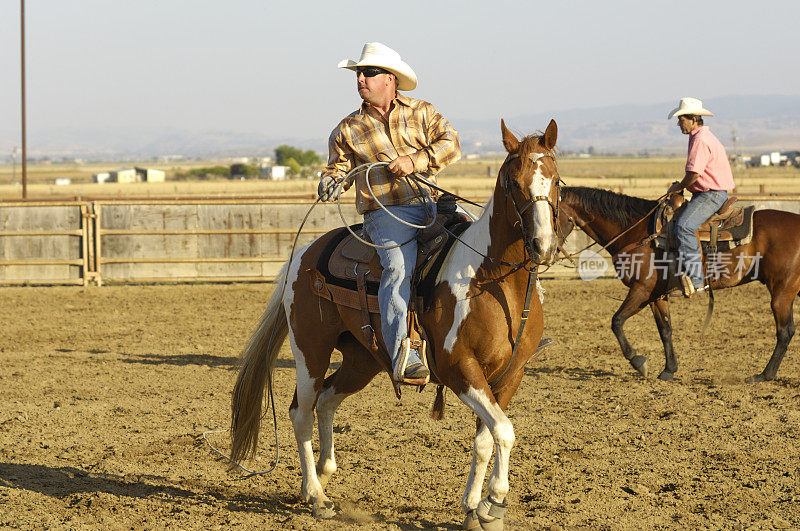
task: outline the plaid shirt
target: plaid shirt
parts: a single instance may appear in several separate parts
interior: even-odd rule
[[[457,133],[448,122],[430,103],[398,94],[388,116],[388,122],[365,101],[358,110],[343,119],[330,135],[328,164],[322,176],[331,176],[340,181],[352,169],[362,164],[376,162],[390,162],[401,156],[409,156],[413,162],[414,170],[436,184],[436,174],[449,164],[460,159],[460,144]],[[389,173],[384,165],[370,170],[370,185],[377,198],[385,205],[401,205],[413,202],[417,194],[409,179],[396,177]],[[355,178],[357,211],[362,213],[379,208],[366,186],[365,172],[359,172]],[[426,187],[433,197],[436,191]]]

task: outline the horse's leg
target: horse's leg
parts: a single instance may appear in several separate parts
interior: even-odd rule
[[[322,390],[316,404],[320,442],[320,454],[316,469],[320,482],[324,487],[337,468],[334,452],[333,437],[333,420],[336,409],[346,397],[363,389],[381,370],[380,366],[363,346],[351,334],[346,334],[341,337],[337,346],[343,356],[343,361],[339,369],[325,379]]]
[[[755,383],[772,380],[775,378],[781,362],[784,356],[795,331],[795,325],[793,321],[793,303],[794,299],[797,294],[796,290],[789,290],[784,288],[777,293],[773,291],[771,305],[775,321],[777,340],[773,353],[768,363],[762,373],[747,378],[747,383]]]
[[[462,510],[468,514],[477,508],[482,496],[482,489],[488,464],[491,457],[493,445],[493,438],[491,433],[486,424],[479,419],[477,423],[477,428],[473,446],[473,455],[470,470],[462,499]]]
[[[474,446],[473,463],[461,506],[467,513],[465,527],[479,525],[482,530],[502,530],[505,511],[505,502],[509,489],[508,477],[510,453],[515,441],[514,427],[503,411],[521,381],[523,371],[519,371],[507,385],[495,396],[480,372],[470,371],[466,374],[476,374],[475,378],[470,379],[465,383],[466,391],[459,393],[459,398],[476,413],[482,424],[477,431]],[[491,448],[488,444],[487,432],[494,441],[495,459],[495,466],[487,484],[488,496],[476,503],[474,497],[480,497],[480,489],[491,452]]]
[[[296,387],[294,397],[288,413],[292,421],[299,454],[302,474],[302,495],[304,500],[311,503],[313,516],[320,518],[332,518],[335,514],[332,502],[328,499],[316,474],[312,444],[314,413],[314,409],[330,360],[330,355],[336,340],[335,335],[327,342],[321,339],[315,342],[315,346],[301,350],[297,345],[291,326],[289,336],[296,366]]]
[[[491,457],[493,446],[493,436],[486,423],[479,418],[473,448],[473,457],[462,501],[462,508],[467,515],[467,521],[478,518],[471,512],[476,510],[481,500],[482,488],[489,461]],[[513,395],[518,387],[524,371],[520,371],[515,377],[494,396],[498,406],[504,411]],[[495,471],[499,473],[496,463]]]
[[[647,377],[647,358],[637,354],[628,341],[623,330],[623,326],[627,319],[639,312],[648,303],[646,295],[640,293],[635,284],[629,291],[624,301],[612,318],[611,327],[613,332],[618,340],[624,356],[639,373],[643,376]]]
[[[664,349],[665,359],[665,367],[658,377],[661,380],[667,381],[672,380],[678,366],[672,342],[672,330],[670,314],[669,303],[666,299],[659,299],[650,304]]]

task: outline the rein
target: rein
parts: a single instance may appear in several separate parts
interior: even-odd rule
[[[538,278],[538,266],[529,271],[529,275],[524,304],[524,308],[522,312],[520,326],[512,350],[512,354],[506,367],[501,374],[490,382],[488,386],[493,387],[500,382],[510,369],[516,356],[527,321],[533,292]]]
[[[600,250],[607,250],[607,248],[643,221],[645,221],[661,204],[669,195],[665,194],[657,199],[656,204],[651,210],[600,248]],[[659,234],[657,233],[649,236],[636,244],[627,246],[622,250],[628,251],[646,244],[656,238]],[[598,243],[594,241],[579,251],[569,254],[562,248],[562,252],[567,260],[574,263],[571,259]],[[568,219],[575,225],[582,229],[588,222],[568,216]]]

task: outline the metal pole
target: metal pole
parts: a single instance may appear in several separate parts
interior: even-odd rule
[[[12,179],[11,183],[13,184],[15,182],[16,178],[16,162],[17,158],[18,150],[17,146],[14,146],[12,152]]]
[[[27,198],[27,153],[26,130],[26,107],[25,100],[26,96],[25,75],[25,15],[24,0],[20,0],[21,10],[21,123],[22,145],[22,199]]]

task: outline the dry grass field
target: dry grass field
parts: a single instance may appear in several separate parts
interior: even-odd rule
[[[96,184],[91,182],[94,173],[121,167],[120,163],[99,163],[83,165],[31,164],[28,168],[28,197],[44,199],[87,197],[114,198],[118,197],[211,196],[242,196],[307,195],[310,199],[316,191],[316,180],[295,180],[276,182],[261,180],[230,180],[226,179],[187,181],[170,180],[175,173],[196,167],[220,164],[222,161],[203,161],[183,164],[179,166],[154,164],[145,162],[126,164],[158,168],[167,171],[166,183]],[[586,159],[566,158],[559,159],[560,173],[566,184],[601,187],[637,196],[656,197],[662,194],[670,182],[682,176],[684,160],[678,156],[671,158],[638,158],[598,157]],[[502,161],[498,159],[462,160],[447,169],[440,177],[440,185],[466,197],[481,199],[487,197],[494,185],[498,169]],[[734,173],[740,195],[800,195],[800,170],[792,167],[766,167],[762,168],[735,168]],[[21,197],[21,185],[14,182],[20,179],[20,167],[0,166],[0,199],[15,199]],[[68,177],[73,181],[71,185],[58,186],[53,183],[57,177]]]

